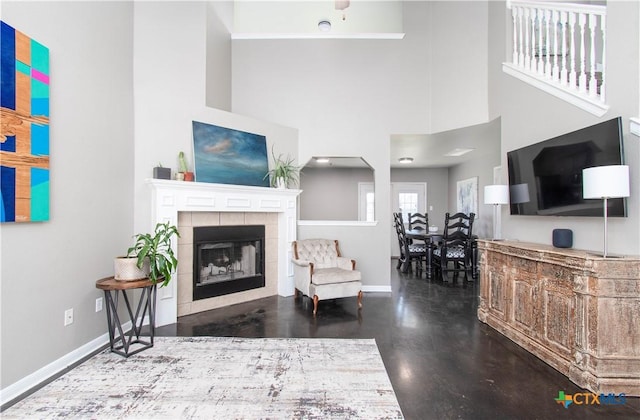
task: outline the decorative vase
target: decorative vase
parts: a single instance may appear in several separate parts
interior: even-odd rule
[[[185,174],[182,172],[177,172],[175,175],[175,179],[179,181],[184,181],[185,179]]]
[[[277,177],[276,180],[276,187],[279,189],[286,189],[287,187],[285,179],[281,177]]]
[[[137,257],[116,257],[114,260],[114,279],[120,281],[133,281],[148,278],[150,271],[149,259],[145,259],[142,268],[137,267]]]
[[[184,172],[184,181],[194,181],[194,172],[186,171],[188,172]]]

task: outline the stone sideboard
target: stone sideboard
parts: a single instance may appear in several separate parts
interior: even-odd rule
[[[521,242],[478,240],[481,254],[480,295],[478,318],[562,373],[579,386],[598,394],[621,393],[631,396],[640,396],[640,257],[605,258],[586,251],[556,248],[546,245]]]

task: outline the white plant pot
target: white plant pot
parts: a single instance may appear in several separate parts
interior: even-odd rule
[[[150,271],[149,260],[145,259],[142,269],[137,267],[137,258],[133,257],[116,257],[114,260],[114,276],[115,280],[124,281],[133,281],[148,278]]]
[[[276,179],[276,187],[279,189],[286,189],[286,182],[283,177],[279,177],[277,178]]]

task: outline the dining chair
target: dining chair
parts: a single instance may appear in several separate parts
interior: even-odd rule
[[[393,213],[394,222],[394,226],[396,233],[398,241],[400,254],[396,269],[400,269],[403,264],[406,260],[405,252],[402,235],[403,219],[402,213],[398,212]]]
[[[475,279],[473,251],[474,253],[473,224],[475,217],[475,212],[468,215],[464,213],[456,213],[452,215],[446,212],[445,219],[445,225],[442,234],[442,239],[438,245],[432,250],[432,262],[436,271],[440,273],[443,281],[448,280],[447,272],[454,272],[454,281],[458,272],[464,272],[466,281],[470,276]]]
[[[428,213],[409,213],[408,216],[409,229],[414,230],[428,230],[429,224],[428,217]]]
[[[425,240],[416,238],[412,239],[407,237],[405,228],[401,214],[395,217],[395,223],[400,249],[400,259],[397,266],[398,269],[402,268],[402,272],[406,273],[412,270],[413,265],[415,262],[416,270],[416,274],[421,275],[423,271],[423,264],[426,264],[427,260],[427,252],[429,249]]]

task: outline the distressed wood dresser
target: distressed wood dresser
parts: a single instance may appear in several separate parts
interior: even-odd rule
[[[630,396],[640,396],[640,256],[604,257],[587,251],[555,248],[549,245],[520,242],[479,240],[478,244],[481,254],[480,295],[478,318],[565,375],[576,384],[595,393],[624,393]]]

